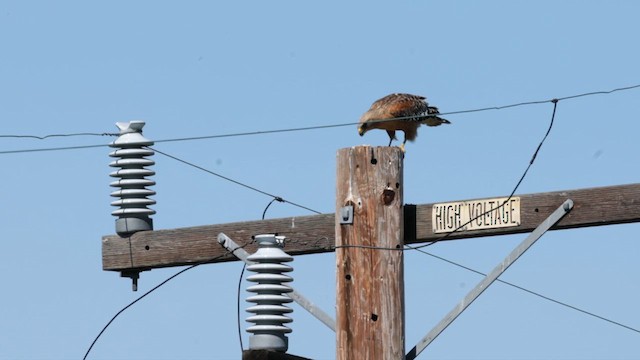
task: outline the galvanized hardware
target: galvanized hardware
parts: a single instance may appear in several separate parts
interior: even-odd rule
[[[348,205],[341,208],[340,217],[340,224],[344,225],[348,225],[353,224],[354,209],[353,205]]]
[[[408,352],[405,357],[406,360],[413,360],[441,333],[474,301],[503,273],[528,249],[553,226],[572,210],[574,204],[571,199],[568,199],[552,213],[531,233],[500,263],[464,297],[462,301],[453,308],[439,323]]]

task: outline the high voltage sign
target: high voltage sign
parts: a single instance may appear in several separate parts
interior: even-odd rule
[[[445,233],[455,231],[465,231],[486,229],[519,226],[521,222],[520,217],[520,197],[503,198],[495,198],[474,200],[458,202],[439,203],[433,205],[432,215],[433,233]]]

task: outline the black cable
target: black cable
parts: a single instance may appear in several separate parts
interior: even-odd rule
[[[219,174],[207,169],[166,153],[150,147],[147,148],[172,159],[205,172],[223,179],[246,188],[270,197],[277,201],[290,204],[297,207],[317,214],[321,214],[320,212],[299,204],[286,200],[279,196],[275,195],[269,193],[238,181]]]
[[[89,133],[85,132],[85,133],[58,134],[52,134],[43,136],[29,135],[0,135],[0,138],[31,138],[35,139],[42,140],[49,138],[58,137],[67,137],[90,136],[118,136],[118,133]]]
[[[193,264],[171,276],[154,287],[127,305],[115,314],[107,324],[103,328],[95,338],[84,355],[83,360],[87,360],[86,359],[93,347],[97,341],[105,331],[118,316],[130,307],[165,284],[171,280],[185,272],[194,268],[200,265],[212,262],[223,257],[227,255],[227,252],[211,259]],[[232,254],[239,249],[243,249],[243,248],[252,243],[253,242],[249,242],[231,251],[228,251],[228,253]]]
[[[246,132],[202,136],[166,139],[154,141],[157,143],[185,141],[232,137],[290,132],[322,129],[357,125],[357,122],[344,123],[325,125],[269,130]],[[589,96],[610,94],[616,92],[630,90],[640,88],[640,84],[636,85],[617,88],[611,90],[590,92],[547,100],[522,102],[507,105],[481,108],[440,113],[439,116],[470,113],[504,109],[523,106],[533,105],[562,100],[566,100]],[[106,144],[97,144],[95,145],[79,146],[16,150],[0,151],[0,155],[22,153],[82,149],[109,146]],[[81,133],[77,134],[61,134],[47,135],[42,137],[29,135],[0,135],[0,137],[19,137],[43,139],[56,136],[103,135],[116,135],[118,134],[105,133],[101,134],[95,133]],[[382,122],[406,119],[416,117],[400,117],[391,119],[377,120]]]
[[[241,314],[240,300],[241,286],[242,282],[244,273],[246,269],[246,263],[243,262],[243,264],[241,272],[239,278],[237,289],[237,327],[240,346],[241,350],[241,354],[243,353],[244,349],[242,337],[241,322],[241,318],[240,320]]]
[[[490,107],[467,110],[449,112],[437,114],[442,116],[446,115],[457,114],[469,113],[493,110],[499,110],[516,107],[548,103],[549,102],[556,102],[561,100],[565,100],[578,98],[588,96],[609,94],[620,91],[624,91],[633,89],[640,88],[640,84],[630,86],[617,88],[611,90],[605,91],[598,91],[585,93],[563,97],[546,100],[533,101],[523,102],[501,106]]]
[[[609,94],[620,91],[624,91],[633,89],[638,88],[640,87],[640,84],[636,84],[638,85],[634,85],[625,87],[621,87],[606,91],[599,91],[591,92],[575,95],[568,96],[559,98],[556,100],[564,100],[571,99],[588,96],[597,95]]]
[[[531,158],[528,165],[517,183],[506,200],[495,209],[490,209],[478,215],[466,222],[462,224],[452,231],[446,234],[440,238],[426,244],[415,247],[410,247],[413,249],[418,249],[432,245],[439,241],[443,241],[454,233],[465,227],[477,219],[493,211],[496,211],[505,206],[510,201],[525,178],[529,170],[533,164],[542,146],[550,133],[553,126],[557,107],[558,99],[553,99],[549,101],[553,103],[553,110],[549,126],[543,138],[538,145]]]
[[[281,202],[285,202],[285,200],[280,197],[274,197],[268,204],[265,208],[262,214],[262,220],[264,220],[266,215],[266,213],[270,206],[276,201]]]
[[[258,131],[224,134],[190,137],[170,139],[166,139],[155,141],[155,143],[170,142],[186,141],[199,140],[220,138],[231,137],[236,137],[254,135],[259,135],[279,133],[292,132],[313,130],[349,126],[358,124],[356,123],[342,123],[340,124],[322,125],[316,126],[312,126],[296,128],[290,128]]]
[[[0,155],[13,154],[23,153],[40,152],[58,151],[69,150],[87,149],[92,148],[107,147],[109,144],[97,144],[93,145],[69,146],[65,147],[43,148],[30,149],[14,150],[8,150],[0,151]]]
[[[505,206],[513,196],[525,178],[529,170],[533,164],[542,146],[550,133],[554,123],[558,99],[553,99],[547,102],[552,102],[554,106],[549,126],[544,136],[536,148],[528,165],[517,183],[506,200],[494,209],[490,209],[474,217],[462,224],[452,231],[446,234],[440,238],[423,245],[412,247],[405,245],[405,247],[415,250],[433,245],[438,242],[446,239],[453,234],[479,218],[493,211],[496,211]],[[363,245],[340,245],[338,246],[334,246],[334,249],[341,248],[361,248],[379,250],[387,250],[391,251],[404,250],[403,248],[393,248],[373,246]]]
[[[127,305],[115,314],[111,319],[102,329],[95,338],[87,350],[82,360],[86,360],[90,352],[95,344],[101,336],[105,331],[118,316],[130,307],[168,282],[181,274],[198,266],[206,262],[202,262],[190,266],[178,272],[160,283]],[[227,254],[223,254],[212,259],[207,262],[209,262],[221,258]]]
[[[238,334],[241,351],[241,354],[244,350],[242,337],[241,324],[241,318],[240,320],[241,315],[240,300],[241,286],[243,278],[244,273],[246,269],[246,263],[243,262],[243,264],[238,283],[237,290],[237,324]],[[265,208],[262,214],[262,220],[265,220],[266,213],[269,208],[275,201],[284,202],[282,198],[276,197],[269,202]]]
[[[515,284],[502,280],[498,278],[497,281],[533,295],[554,303],[571,309],[621,327],[635,332],[640,334],[640,330],[634,328],[604,317],[582,309],[572,305],[562,302]],[[487,276],[487,274],[481,272],[463,265],[417,248],[406,245],[408,247],[414,250],[416,250],[424,254],[448,263],[483,276]]]

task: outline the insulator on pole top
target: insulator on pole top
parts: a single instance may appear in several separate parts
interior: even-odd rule
[[[283,324],[292,322],[291,318],[285,315],[294,311],[284,304],[294,301],[287,294],[294,290],[285,283],[293,281],[291,277],[282,273],[293,271],[292,267],[282,263],[293,261],[293,257],[284,252],[281,248],[284,239],[271,234],[254,236],[258,246],[258,250],[246,259],[255,263],[247,266],[247,270],[256,273],[247,277],[248,281],[257,283],[248,287],[246,291],[255,293],[245,301],[256,304],[247,308],[247,312],[255,314],[245,320],[254,324],[246,329],[251,335],[249,339],[249,349],[254,350],[274,350],[282,352],[286,352],[288,348],[288,338],[284,335],[293,331]]]
[[[110,183],[110,187],[119,188],[110,195],[119,199],[110,204],[119,208],[111,213],[116,217],[116,233],[123,237],[127,237],[138,231],[153,230],[153,222],[150,216],[156,213],[147,207],[157,202],[147,197],[155,195],[155,191],[146,188],[155,185],[154,181],[146,178],[155,175],[154,171],[147,169],[148,166],[152,166],[156,163],[146,157],[152,156],[155,152],[145,147],[153,145],[153,141],[145,138],[142,134],[142,129],[145,124],[145,121],[133,121],[129,122],[119,122],[115,124],[120,129],[120,136],[108,146],[118,148],[108,155],[117,159],[108,165],[119,169],[110,173],[110,176],[119,179]]]

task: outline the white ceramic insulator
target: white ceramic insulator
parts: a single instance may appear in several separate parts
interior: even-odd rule
[[[286,351],[288,347],[288,340],[285,334],[290,333],[291,329],[284,325],[293,321],[285,314],[292,313],[292,309],[285,305],[293,301],[287,294],[293,291],[291,287],[286,284],[294,280],[293,278],[283,273],[292,272],[292,267],[282,263],[292,261],[293,258],[284,252],[277,243],[275,235],[259,235],[254,238],[260,248],[246,259],[255,263],[247,266],[247,270],[256,273],[247,277],[248,281],[257,283],[248,287],[247,291],[255,294],[248,297],[246,301],[256,304],[246,309],[254,315],[248,317],[246,321],[255,324],[247,328],[247,332],[251,333],[249,347],[253,350],[267,349],[269,350]]]
[[[153,229],[152,221],[149,216],[156,212],[148,207],[154,205],[156,201],[148,197],[155,195],[155,191],[146,188],[155,185],[154,181],[147,179],[156,173],[148,168],[156,163],[148,158],[153,155],[154,151],[146,147],[154,143],[142,136],[142,128],[145,122],[137,121],[127,123],[116,123],[120,131],[120,135],[110,146],[117,149],[109,154],[110,157],[117,158],[108,165],[118,170],[110,172],[110,176],[118,179],[110,183],[111,187],[118,188],[110,194],[117,199],[110,204],[119,208],[111,213],[117,217],[116,224],[116,230],[119,234],[128,236],[138,231]]]
[[[112,177],[120,179],[110,183],[110,186],[119,188],[121,189],[111,192],[111,196],[119,198],[119,200],[113,201],[110,205],[119,207],[119,209],[112,212],[112,215],[117,216],[129,215],[134,216],[146,216],[156,214],[153,210],[146,207],[157,203],[148,197],[156,194],[156,192],[145,187],[155,185],[155,182],[145,178],[156,174],[155,172],[143,167],[154,165],[154,161],[141,157],[153,155],[154,151],[143,149],[126,149],[126,151],[116,150],[108,155],[112,157],[129,156],[140,156],[140,158],[122,158],[110,163],[109,166],[121,168],[109,174]]]

